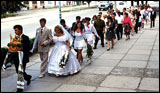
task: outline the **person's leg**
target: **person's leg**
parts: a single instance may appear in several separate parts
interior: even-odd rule
[[[114,39],[112,39],[112,49],[114,46]]]
[[[42,52],[41,55],[42,58],[40,59],[43,59],[41,65],[41,75],[45,75],[46,69],[48,62],[48,52]]]
[[[110,48],[110,40],[107,40],[107,50],[111,49]]]
[[[155,27],[155,19],[153,19],[153,27]]]
[[[121,23],[120,28],[121,38],[122,40],[123,32],[123,28]]]
[[[97,47],[98,41],[99,41],[97,35],[96,38],[94,45],[94,49],[98,48]]]
[[[19,61],[18,56],[19,55],[14,55],[12,56],[13,62],[13,63],[15,66],[16,73],[18,74]]]
[[[119,31],[120,33],[120,25],[118,23],[118,26],[116,30],[117,38],[117,40],[120,40]]]
[[[135,32],[138,33],[137,22],[135,25]]]
[[[31,76],[32,75],[28,75],[25,70],[26,70],[26,63],[23,63],[24,76],[24,77],[25,80],[29,80]]]
[[[152,28],[152,18],[151,21],[150,28]]]
[[[78,60],[79,64],[81,60],[81,51],[82,50],[78,49]]]
[[[101,44],[103,48],[104,46],[104,34],[101,34]]]
[[[81,50],[81,62],[83,62],[83,60],[82,49]]]
[[[132,26],[132,31],[131,29],[132,33],[132,37],[134,34],[134,26]]]

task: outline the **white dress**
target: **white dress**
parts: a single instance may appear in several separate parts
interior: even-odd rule
[[[94,26],[91,24],[90,23],[87,27],[87,24],[84,24],[85,32],[85,37],[90,45],[93,44],[94,40],[95,40],[95,37],[94,35],[95,33],[98,38],[100,36],[98,35],[96,30]],[[93,35],[93,33],[94,33],[94,34]]]
[[[66,41],[70,39],[69,38],[66,34],[60,37],[54,36],[53,35],[53,40],[55,43],[55,45],[52,50],[51,54],[49,58],[48,68],[48,72],[49,74],[62,75],[67,75],[77,73],[81,68],[79,63],[77,59],[76,60],[76,56],[72,53],[72,51],[69,52],[69,59],[67,63],[65,68],[63,69],[59,67],[59,64],[62,57],[65,53],[67,50],[68,52],[68,47]]]
[[[85,33],[77,33],[77,32],[76,30],[73,34],[74,37],[75,35],[74,48],[75,49],[81,49],[86,48],[86,43],[84,37],[85,39],[84,34]]]

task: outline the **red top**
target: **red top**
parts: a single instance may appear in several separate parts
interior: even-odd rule
[[[132,28],[132,24],[131,19],[130,17],[124,17],[123,23],[129,23]]]

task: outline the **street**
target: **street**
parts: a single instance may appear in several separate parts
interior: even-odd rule
[[[14,35],[14,31],[13,26],[17,24],[21,24],[23,27],[23,33],[27,35],[31,38],[35,37],[36,31],[36,29],[40,26],[39,22],[40,18],[46,18],[47,22],[46,26],[51,29],[52,29],[53,32],[55,26],[59,24],[59,14],[58,9],[46,9],[45,11],[43,10],[35,11],[31,11],[28,13],[26,13],[24,17],[20,18],[18,18],[22,16],[17,16],[17,18],[11,18],[16,20],[7,21],[3,21],[3,18],[1,21],[1,47],[7,46],[7,42],[8,44],[10,40],[9,36],[10,32],[13,36]],[[62,18],[66,20],[66,24],[70,27],[72,26],[72,23],[76,21],[76,16],[81,16],[82,18],[87,17],[91,17],[91,19],[93,15],[97,15],[99,11],[98,12],[98,8],[94,8],[94,9],[81,10],[81,11],[68,12],[62,13]]]
[[[81,66],[82,68],[80,72],[74,75],[63,77],[50,76],[46,72],[46,77],[41,79],[38,78],[40,71],[40,58],[38,54],[36,54],[30,58],[30,62],[27,66],[26,72],[32,75],[32,83],[28,86],[25,84],[24,92],[159,92],[159,18],[157,15],[156,24],[156,28],[150,28],[150,24],[145,24],[145,28],[141,30],[133,36],[132,35],[130,40],[126,41],[124,34],[122,40],[115,40],[115,44],[114,48],[107,52],[107,44],[103,49],[100,45],[100,41],[94,54],[91,63],[86,61],[86,53],[84,49],[83,53],[84,61]],[[9,76],[2,79],[2,76],[10,71],[15,71],[14,67],[9,69],[5,72],[1,71],[1,92],[11,92],[16,91],[17,74],[15,73]],[[90,10],[86,10],[87,14],[84,13],[80,15],[83,17],[87,15],[89,16],[88,12],[90,11],[90,14],[96,14],[99,12],[95,9]],[[73,15],[73,18],[68,18],[74,20],[76,15],[72,14],[68,15],[69,16]],[[67,14],[65,18],[69,24],[69,20],[67,20]],[[38,21],[37,24],[38,27]],[[53,21],[48,21],[51,22]],[[57,24],[52,24],[55,25]]]

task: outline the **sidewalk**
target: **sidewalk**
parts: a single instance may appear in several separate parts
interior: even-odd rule
[[[99,43],[97,50],[96,48],[95,53],[93,57],[93,61],[91,64],[87,62],[86,61],[85,52],[84,50],[83,56],[85,60],[84,61],[81,72],[71,76],[63,77],[48,76],[46,73],[46,77],[41,79],[38,78],[40,69],[40,65],[41,63],[38,54],[31,58],[31,61],[27,66],[26,72],[32,75],[32,81],[30,85],[29,86],[25,86],[25,88],[24,92],[80,92],[117,92],[159,92],[159,19],[157,15],[156,25],[157,26],[154,28],[149,28],[150,24],[146,25],[144,29],[143,29],[133,36],[131,36],[131,40],[125,41],[125,36],[123,36],[123,39],[118,41],[116,39],[114,48],[109,51],[107,51],[107,46],[106,44],[104,48],[102,48]],[[11,92],[16,91],[16,86],[17,76],[18,75],[14,74],[6,78],[1,79],[1,92]]]

